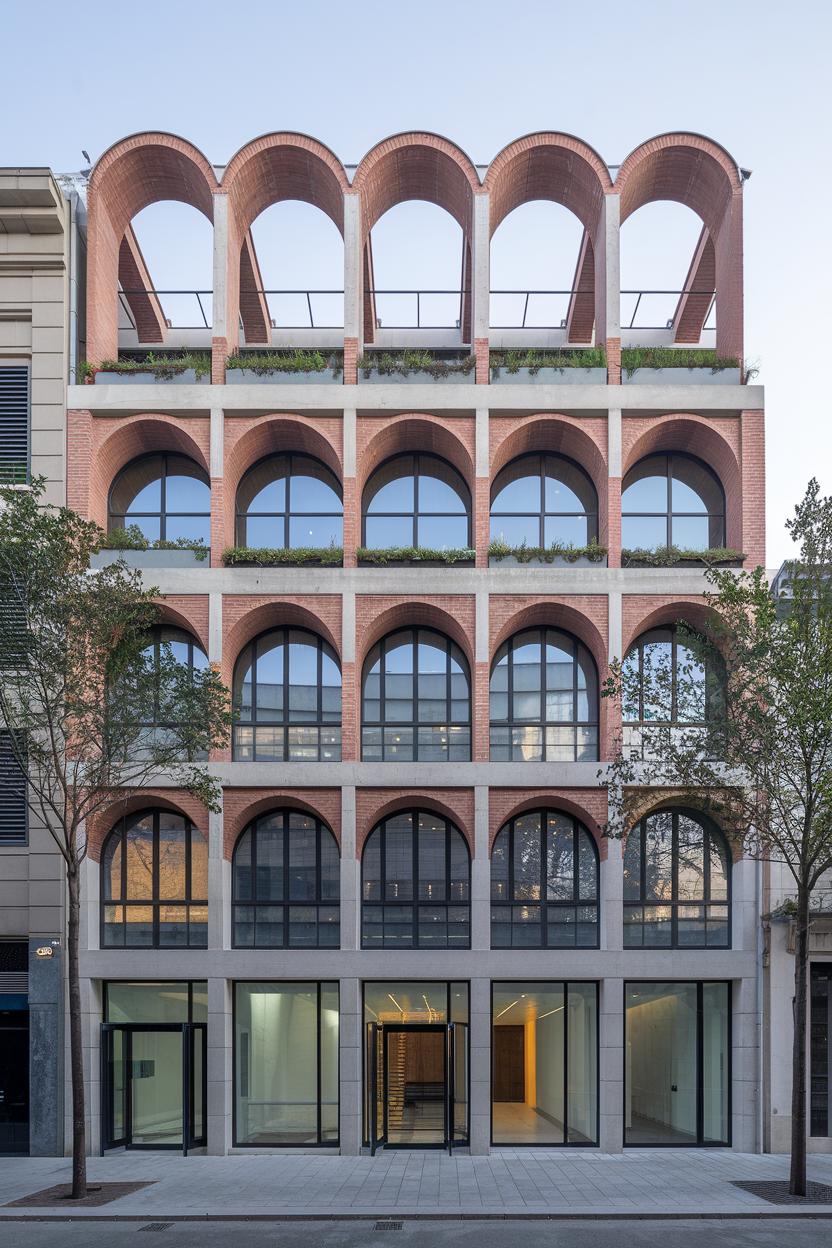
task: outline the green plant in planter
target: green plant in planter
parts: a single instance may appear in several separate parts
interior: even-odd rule
[[[638,548],[624,548],[621,553],[622,567],[649,567],[653,568],[672,567],[684,562],[695,562],[707,567],[722,565],[742,564],[746,557],[744,553],[730,548],[711,548],[704,550],[688,550],[670,546],[650,550]]]
[[[706,368],[715,373],[728,369],[740,368],[740,360],[736,357],[719,357],[714,349],[702,349],[656,346],[623,347],[621,354],[621,367],[629,377],[639,369]]]
[[[343,354],[339,352],[323,353],[317,350],[291,349],[293,350],[240,352],[228,357],[226,361],[227,370],[247,370],[259,376],[275,373],[308,373],[323,372],[330,369],[338,375],[343,371]]]
[[[607,548],[594,541],[582,547],[565,546],[556,544],[546,547],[528,546],[525,542],[515,548],[498,539],[494,539],[489,546],[489,557],[499,561],[511,556],[521,563],[528,563],[534,560],[552,564],[556,558],[561,558],[572,564],[582,557],[592,562],[600,562],[607,556]]]
[[[319,566],[341,566],[343,562],[343,548],[332,546],[321,548],[255,548],[238,546],[227,548],[222,555],[223,565],[231,567]]]
[[[192,369],[198,382],[204,376],[211,377],[211,355],[205,352],[184,352],[172,355],[156,355],[152,351],[140,358],[127,358],[115,360],[104,360],[99,371],[115,372],[121,374],[142,373],[149,372],[158,380],[165,380]]]
[[[503,370],[510,374],[515,374],[522,369],[527,369],[531,375],[536,375],[541,368],[554,368],[560,370],[571,368],[606,368],[606,357],[604,349],[600,347],[577,349],[512,349],[491,351],[489,363],[492,371]]]
[[[442,563],[450,566],[461,563],[470,563],[475,560],[476,552],[471,548],[446,549],[438,550],[426,548],[384,548],[380,549],[359,547],[357,551],[357,558],[360,563],[378,566],[385,566],[391,563]]]
[[[132,525],[123,528],[117,528],[108,533],[102,549],[115,550],[192,550],[198,560],[204,561],[209,553],[209,549],[202,540],[182,537],[174,540],[160,539],[149,541],[138,526]]]
[[[88,360],[82,360],[76,366],[76,380],[77,384],[85,384],[94,377],[95,372],[95,368]]]
[[[398,374],[407,376],[413,373],[426,373],[438,380],[454,374],[469,375],[475,370],[476,358],[472,355],[455,358],[444,358],[429,350],[403,350],[395,353],[385,351],[369,352],[361,356],[357,362],[358,371],[367,379],[374,372],[383,375],[391,375]]]

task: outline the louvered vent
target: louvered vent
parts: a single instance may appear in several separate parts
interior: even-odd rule
[[[25,842],[27,833],[27,809],[25,801],[25,778],[13,754],[8,732],[0,732],[0,844],[19,843]]]
[[[29,369],[27,365],[15,366],[0,366],[0,484],[20,484],[28,481],[29,461],[29,424],[30,390]]]

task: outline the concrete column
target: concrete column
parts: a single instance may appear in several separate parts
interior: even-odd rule
[[[209,443],[210,467],[210,478],[222,478],[224,474],[224,409],[213,405],[210,410]]]
[[[361,1150],[363,1135],[362,1113],[363,1061],[363,1031],[361,985],[359,979],[340,979],[340,1152],[345,1155],[357,1155]]]
[[[489,1152],[491,1125],[491,981],[487,978],[475,978],[470,981],[470,1070],[471,1074],[470,1127],[470,1150],[473,1155],[484,1155]]]
[[[608,951],[620,951],[623,947],[623,843],[617,839],[607,838],[601,847],[606,849],[606,857],[600,862],[600,949]]]
[[[207,1152],[211,1155],[223,1155],[228,1152],[232,1142],[233,1070],[233,1039],[232,984],[221,978],[208,978],[207,1070]]]
[[[623,979],[604,979],[600,986],[599,1015],[599,1144],[602,1152],[621,1153],[623,1146],[623,1086],[624,1070],[623,1009]]]
[[[622,593],[613,591],[608,594],[608,659],[611,663],[614,659],[623,659],[623,641]]]
[[[733,982],[731,991],[732,1025],[732,1054],[731,1058],[732,1076],[731,1102],[732,1122],[732,1147],[739,1152],[761,1152],[759,1136],[759,1099],[761,1095],[759,1035],[759,1022],[757,1007],[756,981],[753,976]]]
[[[620,212],[620,197],[616,194],[606,194],[604,197],[600,236],[596,243],[596,253],[599,245],[603,247],[604,263],[597,267],[595,292],[596,298],[596,342],[607,349],[608,383],[620,384],[620,362],[621,340],[620,315],[620,243],[619,234]]]
[[[236,534],[225,534],[224,481],[224,410],[219,407],[211,407],[210,412],[209,439],[209,472],[211,487],[211,567],[220,567],[223,547],[235,544]]]
[[[743,857],[731,867],[731,945],[732,949],[757,950],[757,896],[756,879],[757,863],[751,859]]]
[[[221,664],[222,658],[222,594],[218,592],[211,592],[208,596],[209,615],[208,620],[208,655],[209,663]]]
[[[340,887],[340,925],[342,950],[356,950],[360,948],[360,866],[356,852],[356,791],[354,786],[344,786],[341,790],[341,864]]]
[[[89,1155],[98,1154],[101,1146],[101,1024],[103,1020],[103,996],[101,983],[82,978],[80,987],[81,995],[83,1059],[86,1094],[85,1117],[87,1136],[87,1151]],[[64,1037],[63,1060],[66,1077],[64,1081],[63,1114],[63,1139],[60,1143],[59,1154],[67,1154],[71,1151],[72,1137],[72,1113],[70,1073],[71,1069],[69,1023],[68,1017],[64,1017],[63,1032]],[[33,1103],[30,1107],[31,1120],[34,1125],[36,1109]],[[56,1061],[60,1069],[60,1056]]]
[[[489,791],[487,786],[475,786],[475,807],[474,830],[475,846],[472,864],[471,899],[472,931],[471,936],[471,948],[477,950],[488,950],[490,946],[490,874],[489,849]]]
[[[228,196],[224,193],[213,195],[213,293],[212,297],[213,321],[213,338],[229,339],[227,287],[228,273]]]
[[[59,1156],[63,1154],[64,1100],[64,997],[63,993],[64,951],[61,939],[57,934],[52,937],[37,937],[29,939],[28,978],[28,995],[30,1038],[29,1059],[30,1113],[30,1156]],[[50,956],[38,956],[37,949],[51,950]],[[90,1076],[98,1078],[90,1060]]]
[[[362,257],[361,208],[359,197],[353,192],[344,195],[344,384],[355,384],[357,380],[356,363],[363,341]]]
[[[490,307],[490,245],[489,196],[485,193],[477,193],[474,198],[472,285],[472,343],[477,360],[476,369],[476,381],[481,384],[488,383]]]
[[[223,862],[223,812],[210,812],[208,818],[208,948],[216,950],[231,946],[226,929],[230,924],[230,888],[228,898],[224,897]],[[228,911],[228,919],[226,923],[226,911]]]
[[[607,413],[608,427],[608,476],[612,478],[620,478],[622,474],[622,414],[620,408],[610,408]]]

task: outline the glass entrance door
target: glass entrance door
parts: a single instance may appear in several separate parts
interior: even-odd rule
[[[440,1024],[386,1025],[383,1030],[384,1050],[384,1134],[387,1145],[393,1147],[444,1147],[447,1142],[448,1107],[447,1026]]]
[[[28,1009],[0,1009],[0,1154],[26,1154],[29,1150],[29,1020]]]
[[[467,1144],[469,1140],[469,1075],[468,1024],[455,1021],[448,1026],[448,1064],[449,1080],[448,1095],[449,1117],[448,1137],[449,1145],[458,1144]]]
[[[204,1024],[105,1026],[103,1030],[103,1062],[105,1083],[103,1140],[105,1149],[120,1146],[139,1149],[187,1150],[205,1144],[206,1028]]]

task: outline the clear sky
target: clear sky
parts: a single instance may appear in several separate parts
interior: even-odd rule
[[[405,129],[426,129],[445,134],[483,164],[508,142],[532,130],[553,129],[578,134],[613,164],[654,134],[680,128],[703,133],[722,143],[753,176],[745,191],[746,354],[767,389],[768,564],[775,567],[790,551],[782,524],[813,474],[832,492],[832,413],[828,383],[832,320],[832,194],[830,53],[832,14],[831,0],[637,0],[591,3],[426,0],[405,5],[380,0],[219,3],[215,0],[142,0],[134,5],[96,0],[0,0],[0,29],[5,50],[0,86],[0,165],[48,165],[58,172],[75,170],[128,133],[157,128],[181,134],[221,165],[250,138],[278,128],[308,132],[331,147],[345,163],[356,162],[378,139]],[[457,228],[435,208],[404,205],[373,231],[377,286],[454,286],[459,281]],[[574,219],[552,205],[532,205],[494,235],[492,286],[569,286],[580,232]],[[326,221],[298,217],[293,206],[281,205],[264,215],[255,233],[267,287],[340,287],[340,241]],[[623,286],[681,286],[699,226],[684,209],[669,205],[641,210],[622,235]],[[139,232],[157,286],[210,287],[210,235],[188,216],[188,243],[173,228],[177,217],[148,210]],[[284,236],[304,227],[312,245],[301,250]]]

